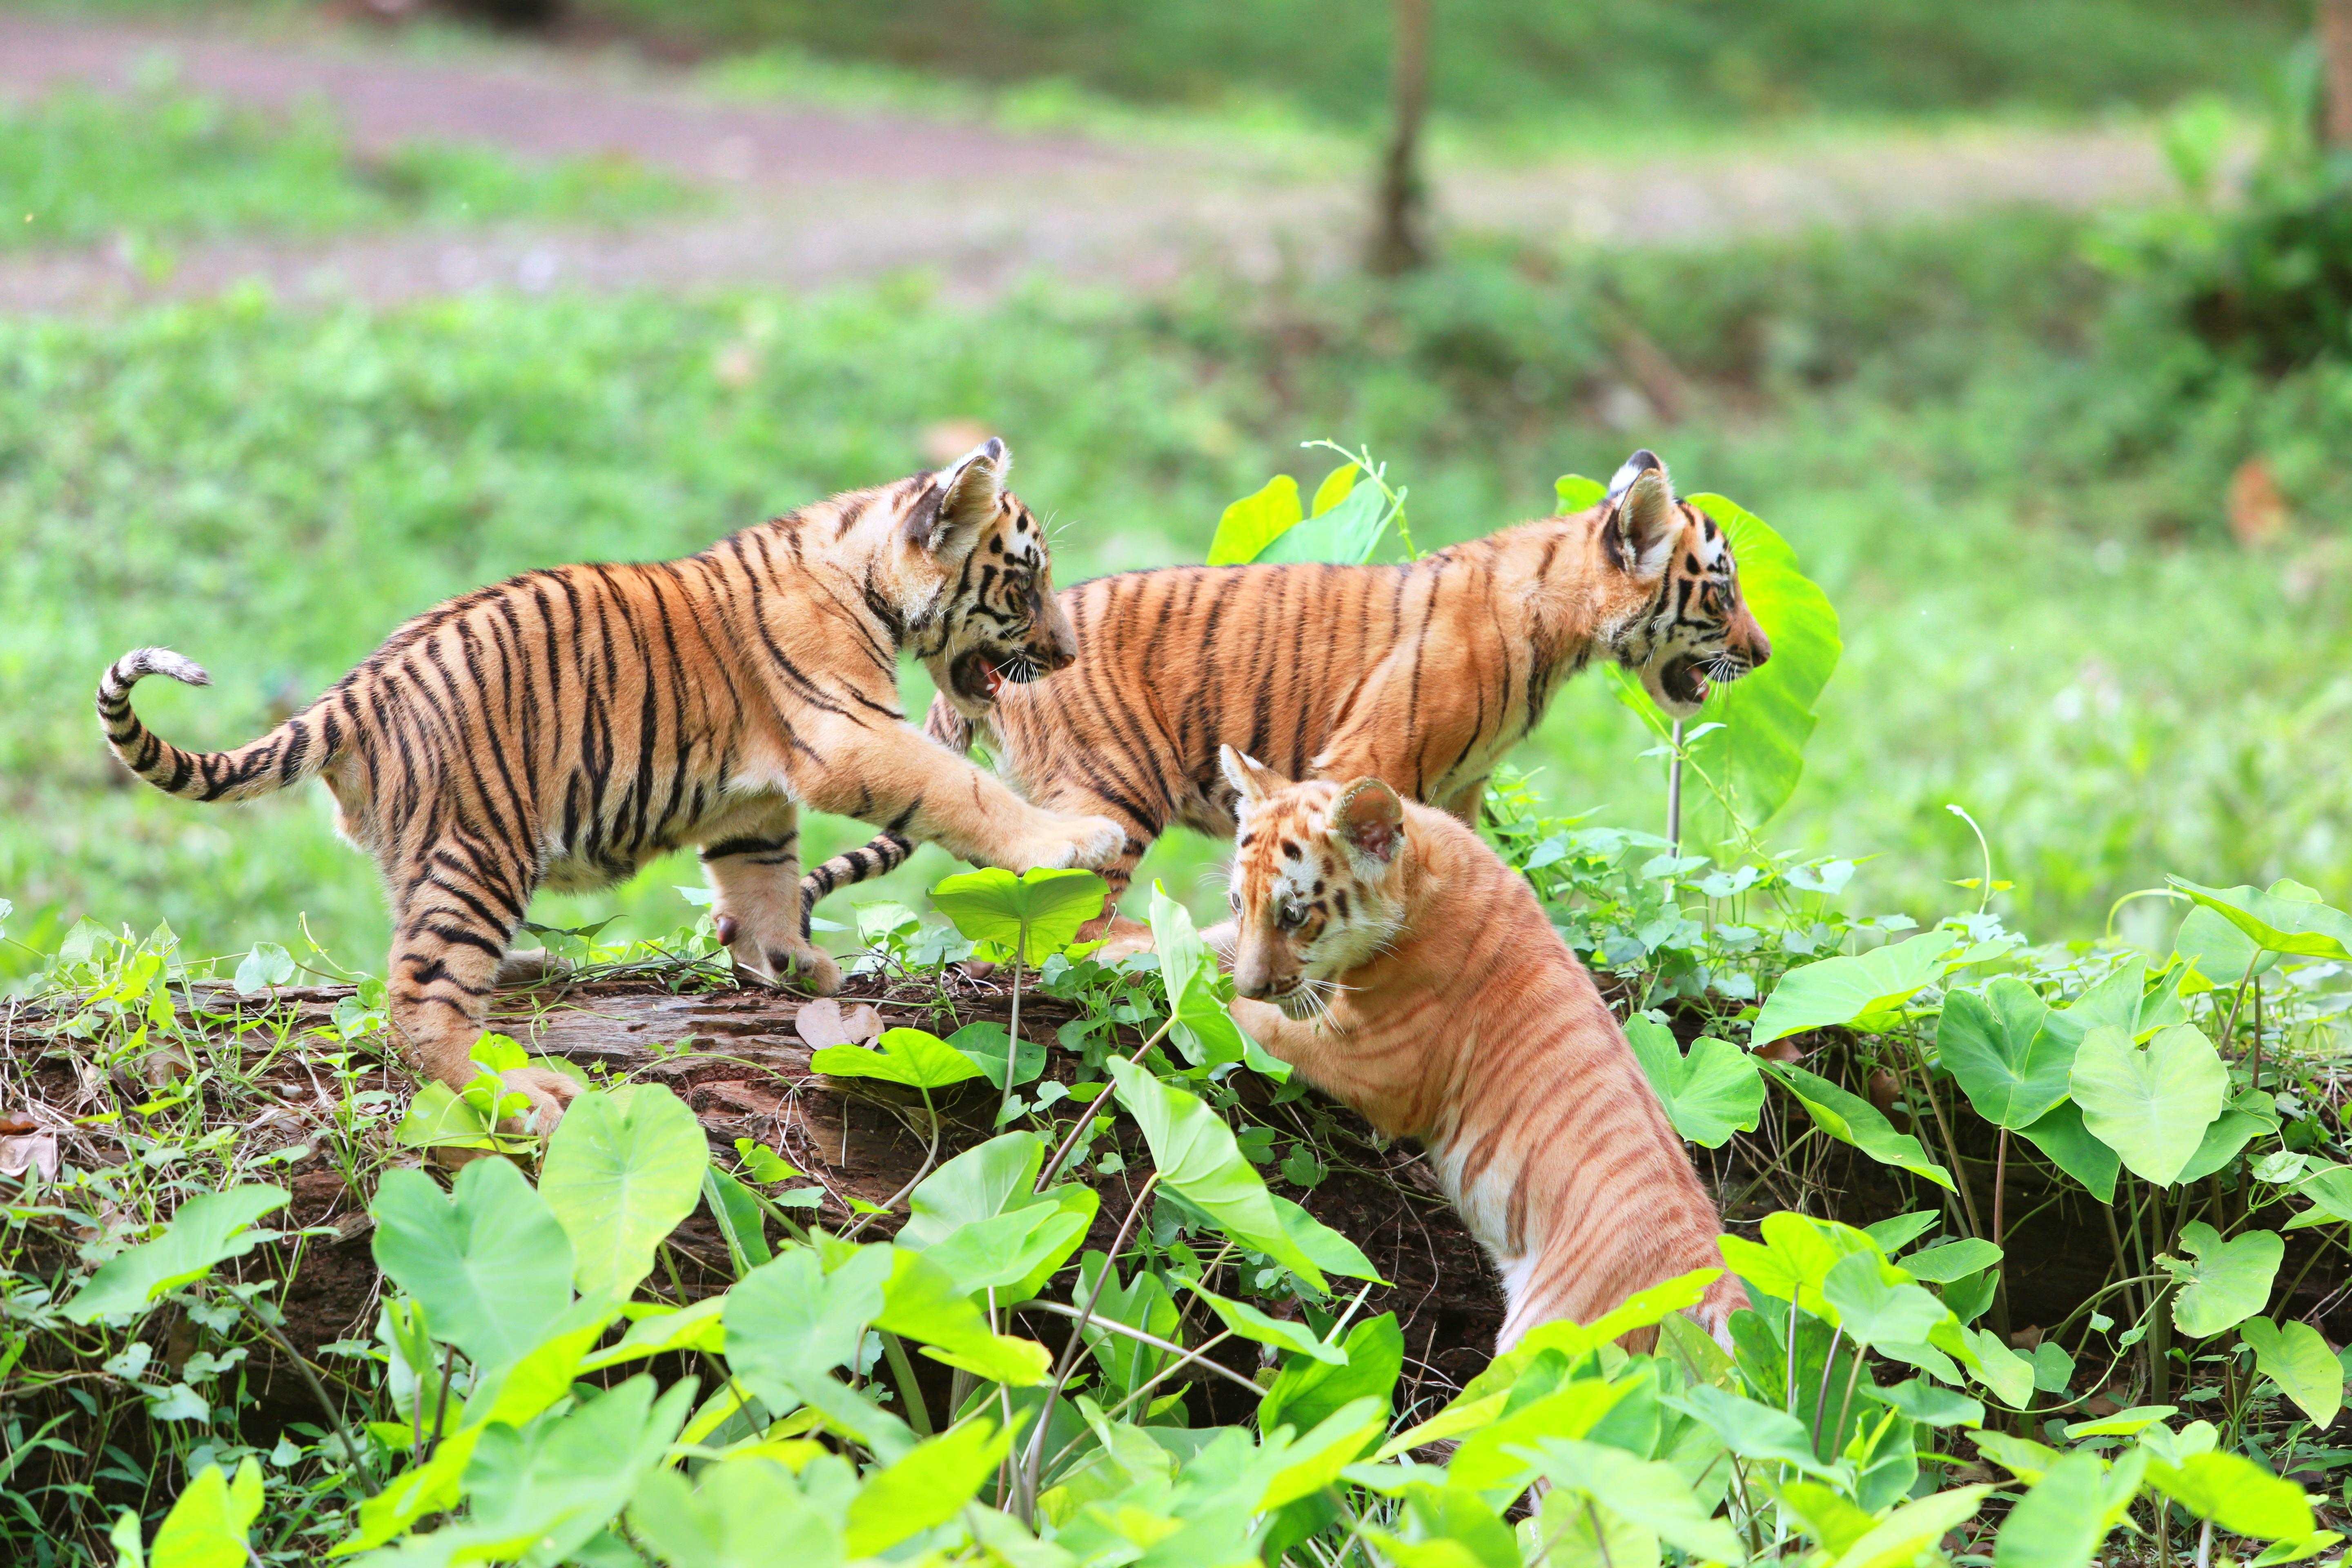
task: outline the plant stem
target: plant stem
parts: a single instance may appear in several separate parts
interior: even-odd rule
[[[240,1300],[240,1306],[273,1343],[288,1357],[314,1396],[342,1447],[353,1479],[373,1498],[380,1489],[363,1469],[357,1447],[350,1434],[340,1411],[308,1363],[276,1325],[269,1322],[251,1302]],[[446,1377],[445,1369],[444,1395],[446,1404]]]
[[[929,1140],[925,1158],[915,1174],[884,1204],[877,1213],[863,1215],[843,1236],[844,1240],[852,1239],[883,1213],[888,1212],[909,1194],[934,1168],[942,1125],[928,1088],[918,1085],[929,1118]]]
[[[1033,1188],[1034,1193],[1042,1193],[1054,1179],[1072,1149],[1114,1091],[1116,1084],[1107,1084],[1087,1106],[1070,1132],[1045,1163]],[[1126,1059],[1130,1066],[1160,1042],[1172,1028],[1175,1019],[1173,1011],[1174,1002],[1171,999],[1171,1015],[1156,1033]]]
[[[1084,1309],[1076,1314],[1074,1327],[1053,1381],[1041,1405],[1018,1480],[1022,1523],[1034,1528],[1034,1502],[1042,1475],[1045,1436],[1055,1404],[1085,1347],[1085,1331],[1103,1292],[1153,1190],[1161,1179],[1156,1169],[1133,1201],[1114,1239]]]
[[[1014,1095],[1020,1037],[1020,1016],[1028,922],[1024,920],[1019,924],[1013,963],[1007,1054],[1000,1108],[995,1125],[1001,1129],[1009,1119]]]
[[[1924,1048],[1915,1037],[1911,1042],[1914,1060],[1919,1077],[1922,1091],[1937,1124],[1951,1165],[1951,1171],[1972,1235],[1982,1237],[1985,1232],[1974,1201],[1972,1187],[1958,1152],[1956,1141],[1940,1102],[1933,1092],[1931,1073],[1925,1058]]]
[[[1843,1327],[1842,1323],[1833,1327],[1832,1337],[1825,1360],[1823,1371],[1817,1389],[1816,1410],[1811,1430],[1811,1447],[1816,1459],[1822,1458],[1820,1452],[1822,1417],[1826,1407],[1826,1391],[1833,1373],[1835,1354],[1842,1338]],[[1856,1351],[1858,1360],[1861,1348],[1857,1344]]]
[[[1666,829],[1670,855],[1679,857],[1682,806],[1682,781],[1684,759],[1684,722],[1678,719],[1674,721],[1671,732],[1672,749],[1668,778]]]
[[[882,1331],[880,1336],[912,1428],[919,1436],[929,1437],[934,1435],[934,1429],[912,1367],[899,1337],[894,1332]]]

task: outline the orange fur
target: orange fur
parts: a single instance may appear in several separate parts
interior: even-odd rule
[[[1454,816],[1402,799],[1378,779],[1292,784],[1228,748],[1224,766],[1240,801],[1241,826],[1233,876],[1234,1018],[1265,1047],[1391,1136],[1419,1139],[1453,1202],[1501,1270],[1508,1304],[1498,1352],[1545,1321],[1592,1321],[1638,1290],[1695,1268],[1721,1266],[1718,1215],[1623,1037],[1587,972],[1552,928],[1529,886]],[[1692,1314],[1720,1340],[1746,1294],[1726,1272]]]
[[[151,672],[206,685],[201,668],[165,649],[139,649],[116,663],[99,688],[97,709],[116,756],[148,783],[185,799],[244,799],[321,775],[336,798],[342,835],[375,858],[390,898],[394,932],[388,973],[393,1026],[433,1077],[464,1087],[502,958],[536,889],[605,886],[683,844],[701,846],[721,941],[758,977],[833,991],[841,974],[803,931],[797,846],[800,806],[858,816],[1013,869],[1102,864],[1125,839],[1118,824],[1041,811],[907,724],[897,699],[897,653],[910,649],[967,715],[984,713],[1001,680],[1024,680],[1069,664],[1076,644],[1052,590],[1041,525],[1001,484],[1010,457],[993,438],[950,469],[840,496],[738,533],[681,562],[541,570],[461,596],[414,618],[309,709],[262,738],[226,752],[188,752],[150,733],[131,709],[130,687]],[[529,1068],[506,1074],[551,1130],[575,1088],[563,1074]]]
[[[1710,679],[1731,679],[1769,658],[1769,643],[1741,601],[1728,538],[1710,518],[1675,499],[1663,466],[1646,450],[1627,462],[1612,498],[1582,513],[1527,523],[1400,566],[1264,565],[1163,569],[1097,579],[1063,595],[1085,658],[1078,666],[1013,692],[978,721],[943,703],[931,709],[928,731],[957,751],[981,739],[1022,793],[1049,809],[1109,816],[1127,827],[1125,849],[1105,870],[1113,911],[1141,854],[1173,822],[1220,837],[1233,834],[1234,795],[1218,772],[1218,747],[1229,743],[1298,776],[1382,778],[1402,793],[1475,823],[1489,773],[1536,727],[1559,684],[1601,658],[1633,668],[1664,709],[1694,713]],[[886,835],[814,870],[804,881],[806,902],[902,863],[909,844]],[[1116,935],[1132,945],[1143,929],[1122,921]]]

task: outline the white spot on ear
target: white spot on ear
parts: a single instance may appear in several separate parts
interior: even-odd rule
[[[1654,469],[1664,475],[1663,462],[1646,447],[1634,451],[1611,479],[1606,499],[1612,504],[1621,499],[1637,478],[1643,472]]]

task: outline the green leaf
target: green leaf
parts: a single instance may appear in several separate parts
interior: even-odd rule
[[[1348,1364],[1349,1355],[1340,1346],[1324,1343],[1304,1322],[1272,1318],[1251,1304],[1216,1295],[1187,1277],[1178,1280],[1205,1303],[1233,1333],[1258,1343],[1303,1354],[1318,1363],[1339,1367]]]
[[[237,967],[234,982],[236,990],[243,994],[250,995],[291,982],[296,973],[296,966],[290,952],[279,943],[257,942]]]
[[[2060,1457],[2003,1521],[1994,1551],[1994,1568],[2085,1568],[2109,1529],[2105,1515],[2104,1468],[2097,1455],[2072,1451]]]
[[[1328,1288],[1320,1268],[1287,1234],[1263,1182],[1240,1152],[1228,1123],[1197,1097],[1157,1079],[1146,1068],[1116,1057],[1106,1064],[1120,1100],[1143,1131],[1162,1184],[1204,1213],[1233,1239],[1285,1265],[1319,1291]]]
[[[883,1307],[872,1321],[877,1327],[923,1342],[924,1354],[986,1379],[1018,1388],[1045,1382],[1050,1360],[1044,1347],[1032,1342],[992,1332],[986,1319],[952,1276],[917,1251],[877,1244],[890,1258],[892,1268],[885,1285]]]
[[[392,1170],[383,1175],[370,1211],[376,1223],[371,1246],[378,1267],[424,1306],[434,1337],[454,1343],[482,1371],[512,1364],[535,1348],[571,1305],[574,1258],[569,1237],[547,1205],[508,1160],[492,1157],[473,1160],[459,1172],[449,1197],[421,1170]]]
[[[2179,1246],[2195,1260],[2189,1266],[2173,1260],[2163,1264],[2181,1283],[2173,1303],[2173,1321],[2182,1331],[2195,1338],[2210,1337],[2240,1323],[2265,1308],[2284,1254],[2284,1241],[2275,1232],[2253,1229],[2224,1242],[2211,1226],[2199,1220],[2182,1226]]]
[[[1720,496],[1701,493],[1685,499],[1727,529],[1735,552],[1740,596],[1771,641],[1771,661],[1739,679],[1714,687],[1700,717],[1721,725],[1689,742],[1692,761],[1730,794],[1738,816],[1751,828],[1762,827],[1790,800],[1801,778],[1804,749],[1818,721],[1814,707],[1842,657],[1839,618],[1825,593],[1799,570],[1795,553],[1778,533],[1755,516]]]
[[[1391,514],[1387,498],[1376,484],[1361,484],[1328,510],[1284,530],[1259,551],[1254,560],[1265,563],[1324,563],[1349,565],[1369,563],[1382,539]]]
[[[2188,1011],[2176,988],[2168,983],[2150,992],[2146,987],[2146,958],[2136,952],[2064,1010],[2064,1016],[2086,1031],[2100,1025],[2112,1025],[2137,1040],[2160,1027],[2188,1021]]]
[[[1390,1282],[1381,1278],[1362,1250],[1343,1235],[1318,1221],[1301,1205],[1279,1194],[1269,1194],[1284,1233],[1317,1267],[1328,1272],[1369,1280],[1386,1287]]]
[[[692,1404],[698,1387],[693,1378],[683,1379],[656,1400],[652,1377],[642,1374],[583,1403],[561,1420],[536,1423],[521,1430],[498,1423],[481,1433],[464,1480],[468,1513],[464,1522],[442,1528],[428,1538],[430,1548],[454,1552],[442,1561],[478,1562],[522,1557],[551,1563],[563,1561],[598,1533],[634,1494],[641,1479],[661,1462]]]
[[[258,1463],[249,1456],[241,1462],[233,1481],[216,1464],[197,1472],[161,1524],[147,1560],[150,1568],[244,1568],[248,1560],[248,1532],[263,1504],[264,1484]]]
[[[1688,1481],[1669,1463],[1645,1460],[1619,1447],[1571,1438],[1540,1438],[1541,1471],[1555,1487],[1582,1494],[1617,1515],[1654,1532],[1660,1540],[1702,1560],[1724,1563],[1742,1561],[1746,1552],[1728,1522],[1712,1517],[1713,1507],[1699,1500]]]
[[[1694,1041],[1686,1057],[1679,1048],[1670,1029],[1639,1014],[1624,1025],[1627,1039],[1679,1135],[1709,1149],[1720,1147],[1737,1131],[1757,1130],[1765,1090],[1754,1058],[1725,1041],[1703,1037]]]
[[[2255,1137],[2278,1131],[2279,1118],[2272,1095],[2249,1088],[2225,1105],[2221,1115],[2208,1126],[2198,1146],[2176,1180],[2182,1184],[2192,1184],[2234,1162],[2246,1144]]]
[[[1359,1399],[1374,1398],[1386,1410],[1401,1375],[1404,1341],[1392,1311],[1356,1323],[1339,1347],[1336,1365],[1318,1356],[1311,1360],[1287,1359],[1261,1400],[1257,1417],[1261,1431],[1270,1432],[1284,1424],[1301,1431],[1314,1429],[1339,1410]]]
[[[1919,1250],[1904,1258],[1899,1267],[1919,1280],[1934,1283],[1948,1283],[2002,1261],[2002,1249],[1981,1238],[1965,1237]]]
[[[994,868],[947,878],[929,890],[932,902],[970,941],[996,942],[1009,952],[1021,951],[1026,963],[1034,965],[1046,954],[1068,947],[1081,926],[1102,912],[1108,885],[1093,871],[1075,869],[1034,869],[1022,876]]]
[[[2254,1350],[2258,1371],[2271,1378],[2308,1417],[2315,1431],[2328,1427],[2342,1406],[2345,1369],[2317,1331],[2305,1322],[2292,1320],[2282,1326],[2257,1316],[2245,1321],[2240,1327],[2241,1339]]]
[[[1583,1437],[1631,1391],[1633,1385],[1586,1379],[1568,1383],[1476,1426],[1460,1443],[1448,1468],[1450,1480],[1493,1498],[1507,1492],[1516,1496],[1536,1471],[1527,1453],[1546,1437]]]
[[[1270,1511],[1297,1499],[1319,1493],[1338,1480],[1339,1472],[1377,1441],[1386,1427],[1390,1412],[1387,1401],[1366,1397],[1349,1403],[1301,1435],[1278,1434],[1261,1445],[1268,1467],[1279,1463],[1255,1506],[1260,1511]]]
[[[1025,1284],[1034,1277],[1038,1286],[1074,1254],[1084,1242],[1099,1199],[1070,1209],[1049,1199],[987,1219],[965,1222],[922,1254],[948,1274],[966,1296],[973,1296],[993,1288],[1001,1303],[1011,1304],[1034,1296],[1037,1287]],[[1089,1189],[1066,1187],[1066,1192],[1093,1194]]]
[[[2156,1459],[2148,1464],[2147,1475],[2148,1483],[2196,1516],[2210,1519],[2233,1533],[2271,1541],[2307,1536],[2316,1526],[2302,1488],[2273,1475],[2242,1455],[2230,1452],[2208,1452],[2184,1456],[2178,1465]]]
[[[771,1458],[749,1453],[702,1467],[690,1482],[682,1472],[662,1468],[645,1477],[629,1506],[629,1521],[635,1532],[667,1562],[701,1568],[773,1568],[784,1563],[794,1568],[838,1568],[845,1555],[838,1530],[801,1495],[789,1471]]]
[[[1764,1216],[1759,1227],[1761,1244],[1732,1235],[1723,1236],[1718,1244],[1727,1263],[1739,1276],[1763,1291],[1820,1314],[1826,1306],[1819,1291],[1832,1268],[1843,1258],[1857,1253],[1881,1257],[1877,1245],[1866,1233],[1835,1221],[1817,1219],[1788,1210],[1777,1210]]]
[[[1664,1396],[1663,1403],[1706,1425],[1738,1457],[1756,1462],[1785,1464],[1801,1472],[1833,1479],[1844,1479],[1838,1465],[1819,1458],[1806,1426],[1790,1414],[1714,1386],[1694,1385],[1679,1395]]]
[[[1937,930],[1861,954],[1832,957],[1790,971],[1778,984],[1752,1026],[1751,1047],[1758,1047],[1804,1029],[1847,1025],[1888,1015],[1943,972],[1945,959],[1960,939],[1952,931]]]
[[[1199,937],[1189,912],[1155,880],[1149,918],[1165,988],[1178,1026],[1171,1033],[1193,1066],[1214,1066],[1262,1057],[1232,1019],[1218,967]]]
[[[2070,1100],[2057,1106],[2020,1133],[2103,1204],[2112,1204],[2121,1164],[2116,1152],[2089,1131],[2078,1106]]]
[[[1870,1349],[1912,1362],[1914,1351],[1927,1346],[1930,1334],[1951,1316],[1942,1302],[1917,1284],[1890,1283],[1884,1276],[1879,1258],[1860,1252],[1843,1258],[1824,1276],[1822,1297],[1836,1312],[1848,1336]],[[1951,1372],[1948,1362],[1941,1370]]]
[[[811,1055],[812,1069],[835,1077],[872,1079],[922,1089],[938,1089],[986,1075],[982,1066],[967,1054],[928,1032],[906,1026],[885,1030],[874,1049],[846,1045],[824,1047]]]
[[[945,1042],[969,1058],[998,1090],[1003,1089],[1011,1037],[1004,1026],[990,1020],[977,1020],[958,1029]],[[1014,1088],[1033,1081],[1041,1077],[1048,1054],[1044,1043],[1024,1036],[1014,1067]]]
[[[1309,509],[1309,516],[1319,516],[1328,511],[1345,499],[1354,488],[1361,470],[1359,465],[1351,461],[1343,463],[1330,470],[1318,487]]]
[[[1554,483],[1559,515],[1573,515],[1599,504],[1607,498],[1607,485],[1602,481],[1574,473],[1559,477]]]
[[[1895,1510],[1840,1554],[1833,1568],[1909,1568],[1925,1549],[1975,1514],[1992,1488],[1979,1484],[1941,1492],[1906,1503]]]
[[[921,1444],[895,1464],[872,1473],[847,1508],[846,1545],[851,1556],[865,1557],[881,1552],[962,1512],[1010,1449],[1013,1429],[995,1430],[986,1419],[974,1419]]]
[[[1000,1303],[1009,1304],[1034,1297],[1081,1242],[1099,1206],[1099,1196],[1091,1187],[1072,1184],[1031,1193],[1046,1151],[1034,1132],[1020,1130],[995,1137],[944,1163],[909,1194],[910,1217],[896,1237],[899,1247],[923,1251],[974,1293],[998,1282]],[[1027,1271],[1002,1284],[996,1277],[1019,1257],[1032,1259]]]
[[[1223,514],[1204,560],[1207,565],[1244,564],[1256,560],[1268,544],[1305,518],[1297,480],[1288,475],[1276,475],[1261,489],[1229,505]]]
[[[811,1248],[793,1246],[737,1283],[726,1295],[723,1320],[730,1372],[777,1408],[787,1408],[800,1397],[798,1389],[856,1356],[866,1330],[881,1312],[893,1262],[891,1247],[861,1247],[828,1275]]]
[[[2251,970],[2256,976],[2266,973],[2277,964],[2280,953],[2265,952],[2231,920],[2210,906],[2197,905],[2190,910],[2175,936],[2175,954],[2191,963],[2209,984],[2217,987],[2234,987]]]
[[[622,1096],[593,1090],[575,1097],[550,1141],[538,1191],[572,1243],[575,1283],[582,1296],[623,1301],[652,1270],[656,1247],[696,1208],[709,1155],[698,1119],[668,1088],[640,1083]]]
[[[2352,917],[2318,901],[2282,894],[2282,888],[2306,894],[2308,890],[2280,882],[2265,892],[2246,885],[2225,889],[2204,887],[2177,877],[2167,877],[2167,881],[2200,904],[2216,910],[2263,950],[2282,953],[2352,963]],[[2232,984],[2237,976],[2208,975],[2218,984]]]
[[[2352,1166],[2329,1165],[2297,1181],[2291,1191],[2313,1203],[2314,1207],[2296,1213],[2284,1228],[2292,1229],[2329,1223],[2352,1223]]]
[[[283,1206],[289,1200],[287,1190],[274,1185],[252,1184],[193,1197],[183,1203],[160,1237],[130,1248],[102,1266],[63,1308],[65,1317],[86,1325],[101,1317],[139,1312],[163,1293],[200,1279],[219,1262],[247,1254],[263,1238],[248,1229],[260,1216]]]
[[[1982,1403],[1953,1390],[1939,1387],[1916,1377],[1883,1388],[1873,1386],[1857,1388],[1861,1394],[1896,1410],[1909,1420],[1937,1426],[1981,1426],[1985,1414]]]
[[[1803,1105],[1816,1124],[1832,1137],[1857,1148],[1881,1163],[1904,1169],[1955,1191],[1948,1171],[1929,1158],[1916,1137],[1898,1132],[1870,1102],[1791,1064],[1767,1061],[1762,1064]]]
[[[1923,1234],[1935,1228],[1943,1217],[1938,1210],[1926,1209],[1897,1215],[1863,1227],[1863,1231],[1890,1258]]]
[[[2072,1063],[2083,1031],[2074,1021],[2053,1013],[2029,986],[2011,976],[1993,979],[1982,991],[1958,990],[1947,995],[1937,1035],[1939,1064],[1953,1076],[1979,1114],[1999,1126],[2021,1131],[2068,1098]]]
[[[2221,1111],[2228,1074],[2211,1043],[2192,1026],[2176,1023],[2156,1032],[2145,1047],[2137,1047],[2121,1029],[2105,1024],[2088,1031],[2077,1051],[2071,1074],[2071,1091],[2089,1131],[2114,1150],[2127,1169],[2158,1185],[2171,1184],[2197,1150],[2206,1129]]]

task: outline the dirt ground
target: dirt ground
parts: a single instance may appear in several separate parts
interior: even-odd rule
[[[313,100],[332,106],[363,151],[421,137],[491,143],[525,158],[622,153],[716,193],[710,211],[614,230],[527,226],[358,235],[303,243],[246,239],[184,245],[160,278],[105,247],[0,257],[0,310],[99,310],[152,298],[202,297],[257,279],[283,299],[349,297],[379,303],[481,289],[701,290],[745,286],[805,289],[899,268],[929,269],[951,297],[985,298],[1034,274],[1152,289],[1204,265],[1262,278],[1278,268],[1345,266],[1363,229],[1363,181],[1346,172],[1303,173],[1235,145],[1116,145],[1067,134],[1019,134],[975,122],[719,98],[681,69],[579,48],[507,43],[432,53],[403,47],[373,29],[320,27],[273,35],[0,11],[0,97],[31,98],[68,82],[120,90],[168,58],[184,87],[270,110]],[[2167,180],[2154,141],[2141,130],[1982,130],[1878,135],[1779,152],[1569,159],[1530,164],[1438,166],[1432,181],[1444,227],[1583,241],[1671,245],[1813,226],[1895,221],[2006,201],[2084,206],[2157,193]]]

